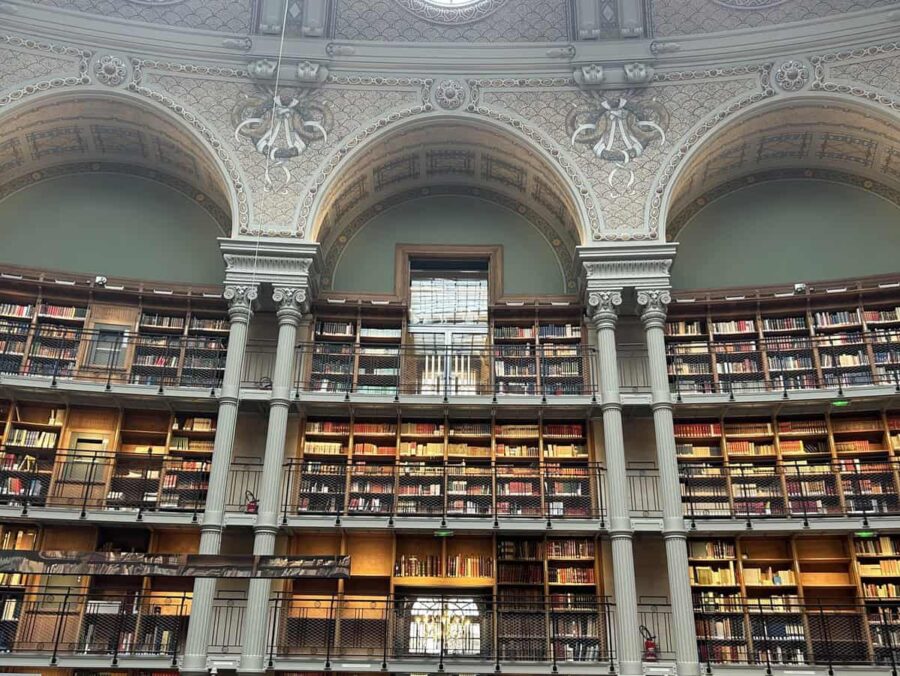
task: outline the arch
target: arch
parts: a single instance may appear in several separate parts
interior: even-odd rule
[[[590,195],[589,184],[564,152],[551,141],[528,126],[527,122],[485,109],[478,108],[478,112],[460,112],[452,114],[441,112],[421,112],[417,109],[392,114],[370,125],[361,133],[347,139],[332,155],[295,216],[300,235],[310,240],[322,242],[329,203],[347,182],[347,176],[353,173],[362,158],[395,137],[424,128],[434,131],[444,125],[451,125],[462,130],[484,131],[502,142],[511,142],[518,145],[535,158],[546,174],[551,177],[563,201],[564,208],[571,221],[570,228],[579,244],[591,242],[592,232],[602,229],[602,219]],[[458,138],[464,142],[467,133],[463,132]]]
[[[575,248],[591,239],[590,203],[586,196],[589,190],[579,186],[559,166],[561,159],[558,151],[535,142],[526,134],[479,115],[434,113],[418,115],[378,129],[362,143],[352,143],[336,152],[340,160],[315,192],[308,210],[298,212],[298,218],[306,217],[304,231],[310,239],[322,243],[325,278],[333,272],[343,249],[356,232],[381,210],[425,193],[446,194],[451,191],[494,202],[523,216],[543,235],[560,260],[568,288],[574,292],[576,277]]]
[[[689,206],[693,199],[695,208],[722,194],[730,187],[737,188],[746,184],[743,179],[758,180],[775,180],[780,176],[820,178],[827,174],[829,180],[860,184],[884,196],[900,190],[900,144],[895,158],[887,140],[900,137],[900,117],[893,111],[847,95],[812,91],[793,96],[767,97],[750,105],[737,116],[713,127],[685,154],[663,189],[656,225],[670,242],[691,216]],[[883,170],[897,171],[895,175]]]
[[[105,152],[88,144],[89,153],[84,153],[79,162],[115,165],[115,170],[121,172],[134,171],[145,178],[155,178],[184,193],[185,184],[197,189],[206,197],[211,198],[209,212],[225,227],[225,234],[234,235],[240,222],[249,222],[249,205],[238,163],[213,135],[200,116],[172,100],[137,86],[134,91],[89,85],[80,85],[76,88],[39,91],[17,99],[0,108],[0,186],[7,182],[9,175],[4,176],[4,172],[16,168],[3,161],[4,149],[12,153],[10,146],[6,146],[15,121],[48,107],[99,108],[105,105],[132,112],[133,116],[116,117],[106,114],[110,131],[141,126],[138,121],[149,122],[145,131],[152,135],[164,129],[176,132],[178,140],[183,142],[199,171],[194,178],[179,170],[177,161],[165,163],[158,154],[155,163],[139,157],[134,144],[125,152]],[[38,162],[28,167],[29,173],[36,168],[57,167],[74,164],[75,153],[61,153],[51,157],[53,161]],[[59,119],[37,113],[37,117],[43,117],[43,130],[53,128]]]
[[[242,182],[228,166],[229,157],[213,138],[203,136],[186,118],[200,120],[182,107],[179,113],[138,93],[110,88],[85,86],[63,90],[50,90],[30,94],[0,109],[0,200],[37,187],[45,181],[72,182],[79,176],[91,179],[79,182],[83,195],[97,188],[111,204],[117,197],[104,188],[103,176],[129,178],[134,194],[140,196],[140,183],[149,181],[181,194],[175,200],[188,199],[180,213],[189,213],[195,207],[202,216],[204,210],[215,225],[207,224],[202,235],[193,236],[196,243],[208,241],[209,250],[219,257],[216,237],[233,235],[237,215],[246,211]],[[143,222],[145,227],[154,227],[151,218]],[[207,223],[201,217],[190,222]],[[158,198],[167,193],[154,190]]]

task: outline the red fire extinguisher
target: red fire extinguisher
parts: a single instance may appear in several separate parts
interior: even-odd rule
[[[259,501],[251,491],[247,490],[245,493],[245,497],[246,503],[245,512],[249,514],[257,514],[259,506]]]
[[[657,662],[658,658],[656,638],[645,625],[640,625],[640,631],[644,640],[644,644],[643,661],[648,662]]]

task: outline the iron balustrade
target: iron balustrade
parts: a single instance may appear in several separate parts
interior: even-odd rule
[[[590,594],[542,596],[511,598],[466,593],[461,589],[455,595],[435,590],[391,596],[306,596],[279,594],[270,601],[269,664],[279,659],[301,658],[321,660],[326,669],[331,668],[335,659],[345,663],[353,660],[380,661],[385,669],[389,663],[408,661],[431,662],[441,671],[446,660],[494,663],[537,662],[558,665],[571,662],[609,664],[615,659],[614,607],[607,599]]]
[[[497,397],[523,395],[550,398],[564,396],[592,396],[595,391],[591,374],[596,372],[596,351],[591,347],[579,345],[506,345],[481,348],[446,346],[378,346],[320,342],[298,346],[298,363],[303,364],[296,386],[296,392],[399,397],[407,394],[449,398],[463,396]]]
[[[220,388],[224,372],[227,344],[225,337],[203,336],[155,335],[128,331],[114,332],[51,324],[26,325],[0,320],[0,376],[24,376],[48,380],[52,384],[69,380],[103,384],[108,388],[115,384],[134,384],[160,387]]]
[[[753,599],[736,596],[707,601],[696,600],[695,613],[700,661],[709,664],[743,664],[764,665],[769,673],[772,665],[865,665],[896,666],[900,660],[900,615],[895,605],[874,601],[839,603],[820,603],[802,602],[795,596],[775,596]]]
[[[840,458],[832,461],[786,462],[782,464],[740,464],[731,466],[702,463],[683,464],[679,467],[684,512],[694,525],[698,519],[732,518],[745,520],[749,524],[755,519],[792,517],[808,524],[810,518],[860,516],[866,525],[871,517],[900,514],[900,497],[897,490],[900,463],[894,460]]]
[[[72,588],[45,588],[37,592],[23,590],[0,594],[0,652],[21,655],[49,657],[49,664],[55,664],[60,656],[105,656],[113,666],[124,656],[156,657],[174,665],[182,649],[191,607],[191,593],[136,590],[124,591],[82,592]]]
[[[306,515],[333,516],[380,516],[391,522],[398,518],[424,517],[504,520],[528,518],[551,522],[556,519],[599,519],[601,528],[606,517],[605,490],[605,469],[601,464],[585,462],[519,462],[506,464],[501,462],[403,462],[399,463],[343,462],[339,456],[333,460],[291,460],[285,463],[281,496],[283,522],[290,517]]]
[[[94,510],[134,510],[138,519],[147,511],[189,513],[195,521],[204,508],[207,493],[211,461],[205,458],[183,458],[151,453],[117,453],[72,449],[15,448],[7,446],[0,454],[0,505],[20,506],[24,514],[32,507],[80,510],[81,517]]]
[[[882,386],[894,387],[900,392],[900,331],[875,329],[814,336],[797,334],[712,341],[698,340],[668,344],[668,370],[672,391],[679,397],[692,394],[727,394],[763,392],[780,392],[787,396],[790,391],[832,389],[842,391],[846,388]]]

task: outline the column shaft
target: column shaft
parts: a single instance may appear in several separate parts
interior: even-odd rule
[[[227,482],[231,461],[237,418],[241,375],[252,305],[257,296],[256,286],[227,286],[224,296],[230,303],[229,312],[230,326],[225,368],[219,403],[215,438],[199,547],[199,554],[219,554],[224,518]],[[197,578],[194,583],[191,615],[186,639],[182,673],[205,674],[212,609],[217,580],[210,578]]]
[[[276,287],[273,298],[280,307],[278,311],[279,326],[275,366],[273,374],[263,472],[260,481],[259,510],[254,530],[254,555],[266,556],[274,554],[278,526],[277,522],[281,491],[285,445],[290,404],[290,390],[294,370],[297,330],[301,315],[298,303],[305,300],[305,291]],[[264,673],[265,643],[272,583],[270,579],[254,578],[250,580],[240,670],[241,675]]]
[[[647,342],[653,414],[659,472],[659,485],[663,514],[663,533],[665,540],[668,575],[672,608],[677,672],[683,676],[694,676],[700,672],[686,542],[687,534],[684,521],[675,442],[672,403],[668,380],[664,330],[666,306],[669,301],[669,292],[663,291],[639,291],[638,302],[643,308],[642,318],[645,328]]]
[[[633,550],[633,532],[631,526],[623,431],[615,334],[616,310],[622,301],[619,292],[590,293],[589,301],[597,334],[600,374],[600,389],[606,459],[608,493],[607,497],[613,564],[613,580],[616,602],[616,623],[619,669],[623,676],[642,674],[642,647],[638,619]]]

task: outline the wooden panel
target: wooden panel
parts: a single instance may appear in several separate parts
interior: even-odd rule
[[[182,554],[194,554],[199,551],[200,533],[195,531],[181,530],[164,530],[158,531],[155,535],[155,544],[153,548],[153,553]]]
[[[317,555],[326,556],[336,556],[340,554],[341,544],[341,539],[340,535],[321,534],[308,534],[310,535],[295,536],[292,547],[294,556],[313,556]]]
[[[819,559],[842,558],[849,556],[845,547],[845,539],[841,538],[834,538],[818,537],[816,538],[798,538],[796,542],[798,557],[801,561],[807,559]]]
[[[65,527],[49,526],[44,528],[42,536],[40,550],[92,551],[96,548],[97,532],[95,527]]]
[[[126,325],[130,327],[136,326],[138,318],[138,308],[135,304],[127,305],[117,305],[101,303],[93,303],[91,306],[91,327],[97,323],[104,324],[113,324]]]
[[[116,409],[96,408],[72,408],[69,412],[67,422],[70,429],[89,431],[104,431],[111,432],[115,431],[119,414]]]
[[[171,421],[171,415],[166,412],[125,411],[122,426],[124,430],[135,431],[148,431],[159,432],[163,434],[167,434]]]
[[[392,557],[393,543],[391,534],[386,534],[382,536],[368,536],[350,535],[348,541],[348,553],[351,558],[351,576],[376,576],[389,577],[392,572]]]

